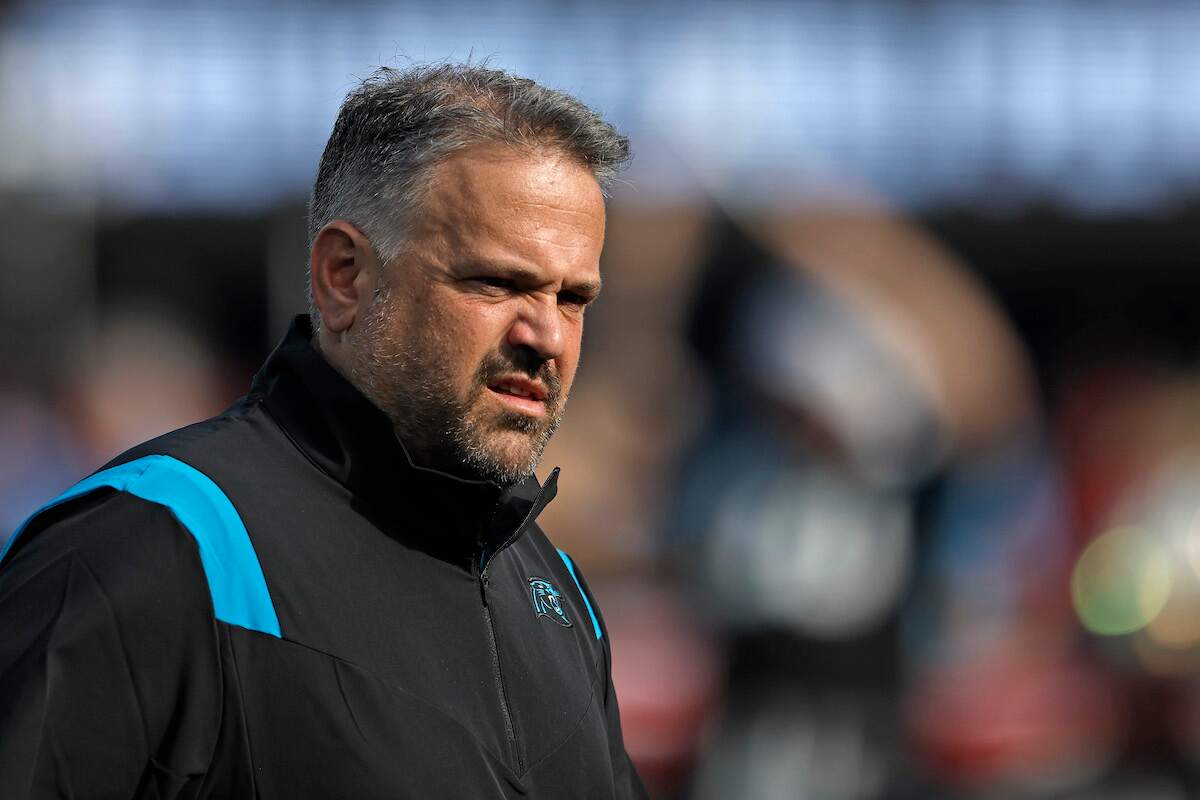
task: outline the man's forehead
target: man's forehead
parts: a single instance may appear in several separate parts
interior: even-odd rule
[[[499,205],[528,206],[550,206],[556,212],[589,216],[604,215],[603,193],[589,168],[562,152],[553,148],[519,149],[506,145],[488,143],[474,146],[454,154],[435,167],[431,176],[429,195],[443,200],[477,208]]]
[[[605,212],[602,194],[590,170],[560,154],[516,151],[504,146],[479,147],[457,154],[436,169],[416,228],[463,255],[469,249],[477,258],[513,262],[512,266],[534,267],[539,255],[553,254],[554,259],[568,258],[596,271],[604,235]]]

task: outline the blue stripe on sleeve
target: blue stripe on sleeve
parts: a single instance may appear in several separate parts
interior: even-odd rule
[[[228,497],[210,478],[194,468],[170,456],[150,455],[97,473],[85,479],[39,509],[17,529],[0,553],[0,565],[12,544],[35,517],[52,507],[104,487],[126,492],[168,508],[196,541],[212,599],[215,617],[224,622],[279,637],[281,630],[257,556],[243,522]]]
[[[576,585],[590,616],[596,638],[601,640],[602,632],[598,620],[586,593],[584,592],[577,576],[573,562],[567,554],[562,550],[558,548],[557,553],[563,561]]]

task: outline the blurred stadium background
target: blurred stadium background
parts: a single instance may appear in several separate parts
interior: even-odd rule
[[[637,160],[611,201],[605,296],[590,315],[585,362],[566,422],[546,458],[564,471],[546,526],[586,569],[609,618],[628,747],[657,798],[1134,799],[1200,798],[1200,102],[1200,4],[1178,0],[691,2],[92,2],[4,4],[0,14],[0,519],[9,531],[33,508],[134,442],[216,412],[237,395],[305,300],[304,201],[341,96],[377,64],[475,57],[580,95],[632,135]]]

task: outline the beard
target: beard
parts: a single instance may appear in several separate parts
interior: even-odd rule
[[[442,330],[416,330],[394,323],[396,316],[389,288],[377,286],[372,303],[356,334],[351,333],[349,373],[352,383],[389,417],[400,440],[415,463],[472,480],[488,480],[506,488],[532,476],[549,441],[561,422],[565,403],[561,381],[551,363],[528,351],[489,352],[472,376],[465,390],[456,387],[452,370],[454,343]],[[515,373],[540,382],[546,387],[545,414],[540,418],[493,407],[486,396],[488,385],[501,376]]]

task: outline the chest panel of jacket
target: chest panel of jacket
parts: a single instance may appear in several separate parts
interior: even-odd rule
[[[233,637],[239,679],[245,693],[247,737],[256,766],[274,774],[291,774],[297,759],[320,764],[322,738],[279,736],[293,724],[280,725],[271,708],[309,709],[296,726],[362,738],[364,730],[378,742],[363,752],[379,752],[380,760],[353,770],[359,780],[375,779],[392,788],[392,764],[411,764],[411,752],[438,761],[431,745],[482,771],[476,775],[464,765],[448,774],[494,786],[523,786],[522,777],[556,758],[579,758],[604,749],[602,651],[593,633],[588,610],[556,552],[538,531],[495,555],[482,577],[470,561],[456,563],[424,544],[461,531],[436,531],[436,521],[398,505],[385,514],[352,498],[343,487],[308,467],[267,420],[249,420],[264,444],[254,458],[196,464],[225,488],[252,537],[281,627],[283,642],[251,632]],[[529,576],[548,576],[562,593],[565,610],[576,623],[566,628],[537,615],[529,591]],[[308,686],[296,699],[278,696],[299,686]],[[402,721],[420,718],[428,732]]]

